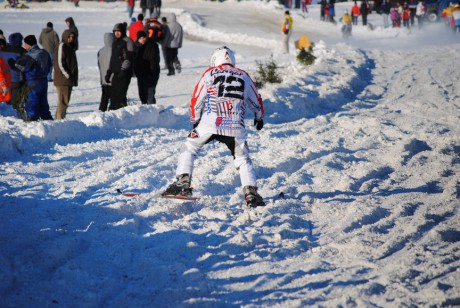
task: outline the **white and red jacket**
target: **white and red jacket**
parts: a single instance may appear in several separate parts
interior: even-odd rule
[[[245,139],[247,135],[244,122],[247,109],[253,111],[255,119],[262,120],[264,116],[264,109],[261,97],[254,83],[248,74],[244,71],[229,64],[223,64],[223,65],[207,69],[195,87],[191,100],[190,108],[191,110],[191,122],[194,124],[199,124],[196,128],[197,134],[202,134],[209,133]]]

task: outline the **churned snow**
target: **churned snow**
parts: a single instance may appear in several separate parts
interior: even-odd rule
[[[113,112],[99,113],[100,88],[96,54],[103,44],[103,34],[110,31],[115,23],[128,20],[124,2],[99,3],[82,1],[78,9],[68,2],[30,3],[30,10],[0,9],[0,27],[6,36],[16,31],[37,36],[49,20],[60,34],[66,27],[64,19],[72,15],[80,32],[79,85],[73,92],[66,120],[28,123],[16,119],[10,106],[0,105],[0,307],[170,307],[181,306],[214,307],[399,306],[460,305],[460,223],[459,219],[460,109],[460,36],[451,34],[442,23],[427,25],[421,30],[383,29],[380,15],[369,15],[374,31],[362,26],[354,27],[352,39],[343,42],[339,26],[320,22],[318,5],[311,5],[306,19],[293,9],[294,29],[290,54],[281,54],[280,29],[284,10],[273,1],[163,1],[163,14],[176,13],[187,35],[179,55],[184,71],[170,78],[163,69],[157,89],[157,106],[141,106],[134,78],[128,92],[129,107]],[[266,208],[245,209],[239,177],[226,147],[215,142],[204,147],[196,163],[193,178],[194,194],[202,199],[194,203],[153,198],[173,180],[177,158],[189,129],[188,101],[194,86],[206,68],[213,49],[224,44],[235,49],[238,66],[255,76],[258,61],[276,60],[283,82],[260,89],[266,110],[264,130],[255,131],[250,115],[247,122],[252,160],[257,171],[259,191],[267,200]],[[316,63],[306,68],[297,63],[293,41],[305,33],[315,44]],[[49,99],[53,115],[56,103],[56,90],[50,83]],[[129,199],[117,194],[116,189],[143,194]],[[339,17],[352,3],[339,3],[336,10]],[[276,198],[283,191],[285,199]]]

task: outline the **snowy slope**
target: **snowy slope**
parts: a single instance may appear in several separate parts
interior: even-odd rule
[[[25,123],[15,118],[7,105],[0,106],[0,302],[1,307],[87,306],[92,307],[272,306],[289,307],[324,306],[401,306],[458,305],[460,301],[460,225],[458,212],[460,189],[460,105],[459,38],[448,34],[440,23],[421,30],[381,29],[379,16],[370,15],[375,31],[358,25],[351,40],[342,43],[339,27],[319,21],[318,6],[312,6],[306,20],[294,12],[295,38],[306,32],[315,43],[316,63],[306,69],[295,61],[295,50],[283,55],[277,43],[283,10],[272,2],[250,1],[242,2],[178,1],[164,1],[164,14],[175,11],[188,36],[179,54],[184,72],[169,78],[163,70],[157,90],[157,106],[139,106],[135,78],[129,89],[129,107],[114,112],[98,113],[100,90],[95,54],[102,45],[103,32],[110,32],[114,23],[127,19],[123,2],[105,3],[81,2],[79,9],[66,2],[31,3],[30,11],[0,10],[0,28],[7,34],[15,30],[37,34],[49,19],[61,33],[65,17],[73,16],[81,33],[81,48],[78,52],[81,81],[73,93],[67,120],[49,122]],[[257,60],[273,58],[280,66],[284,83],[260,89],[266,109],[265,128],[258,133],[248,118],[250,152],[257,172],[260,191],[269,205],[251,211],[244,207],[239,178],[226,147],[214,142],[205,147],[196,161],[193,185],[200,202],[181,202],[154,198],[173,179],[177,158],[189,129],[188,101],[194,85],[206,67],[211,50],[223,44],[233,47],[242,68],[254,74]],[[143,194],[134,198],[124,198],[115,192],[117,188]],[[55,89],[50,85],[49,98],[53,114],[55,107]],[[338,4],[340,14],[350,4]],[[283,191],[287,199],[276,198]]]

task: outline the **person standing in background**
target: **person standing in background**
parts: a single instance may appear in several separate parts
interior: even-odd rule
[[[288,10],[286,10],[282,25],[282,33],[283,37],[282,41],[283,45],[283,52],[285,53],[289,53],[289,41],[291,34],[293,24],[293,20]]]
[[[104,33],[104,46],[99,50],[97,55],[98,59],[98,65],[100,73],[100,79],[102,91],[101,100],[99,107],[99,110],[104,112],[108,110],[109,102],[111,103],[111,79],[106,80],[105,76],[106,76],[109,69],[110,61],[112,50],[112,45],[115,39],[114,33]]]
[[[183,30],[181,25],[176,21],[176,17],[175,13],[171,13],[169,17],[168,27],[169,31],[166,38],[165,37],[166,43],[166,48],[168,72],[167,76],[175,75],[175,69],[179,74],[181,71],[181,66],[180,62],[178,58],[178,49],[182,47],[183,37]]]
[[[75,49],[75,51],[77,51],[79,47],[79,33],[78,29],[75,24],[74,20],[72,17],[68,17],[65,21],[67,25],[69,30],[74,33],[75,36],[73,46]]]
[[[127,0],[127,8],[129,19],[131,19],[134,12],[135,2],[135,0]]]
[[[5,103],[10,104],[11,98],[12,79],[10,69],[7,63],[4,59],[0,57],[0,103]],[[0,52],[3,51],[7,44],[6,45],[6,41],[4,38],[0,38]]]
[[[357,5],[357,1],[354,1],[354,5],[352,6],[351,11],[352,21],[353,25],[358,25],[358,19],[361,13],[360,11],[360,7]]]
[[[59,37],[55,30],[53,28],[53,24],[52,22],[48,22],[46,28],[43,28],[41,33],[39,37],[39,44],[49,53],[51,60],[52,65],[50,71],[48,75],[48,80],[49,82],[53,81],[53,69],[54,55],[54,51],[59,44]]]
[[[137,19],[137,21],[136,21],[130,25],[129,30],[129,37],[135,42],[137,39],[137,33],[140,31],[144,30],[144,26],[143,22],[144,18],[144,16],[141,12],[141,14],[138,14]]]
[[[15,61],[27,52],[22,46],[23,37],[21,33],[16,32],[9,35],[8,40],[9,44],[7,43],[3,50],[0,50],[0,57],[4,59],[7,63],[9,67],[12,79],[11,93],[11,97],[10,102],[12,106],[18,113],[20,118],[24,118],[21,114],[19,108],[19,104],[21,100],[21,89],[25,87],[23,80],[24,79],[21,72],[15,69],[15,67],[10,65],[9,60],[11,59]],[[23,108],[21,113],[24,113]]]
[[[18,110],[23,110],[24,112],[19,112],[22,118],[26,121],[36,121],[40,119],[45,120],[53,120],[50,111],[47,97],[48,93],[48,85],[47,76],[49,72],[51,64],[51,60],[48,54],[45,50],[39,48],[37,40],[34,35],[29,35],[24,38],[24,45],[27,52],[15,61],[11,58],[8,62],[10,67],[14,68],[20,71],[24,74],[27,95],[24,96],[23,101],[19,102]]]
[[[148,37],[147,33],[143,31],[139,31],[137,34],[137,39],[136,43],[137,47],[136,51],[136,55],[134,59],[134,72],[137,78],[138,84],[138,92],[142,104],[156,104],[155,96],[157,83],[158,83],[160,72],[160,58],[158,44]]]
[[[73,45],[73,42],[75,38],[75,34],[67,29],[62,33],[62,40],[55,52],[54,57],[55,57],[54,68],[54,84],[56,88],[57,96],[57,107],[55,115],[55,119],[65,119],[67,109],[69,105],[73,87],[78,87],[78,64],[75,49]]]
[[[126,26],[122,23],[118,23],[113,27],[113,32],[115,39],[112,45],[112,51],[110,60],[109,69],[105,77],[105,82],[110,83],[111,81],[112,88],[111,97],[112,102],[110,106],[110,110],[116,110],[127,106],[127,93],[133,73],[133,61],[135,49],[134,43],[130,38],[126,36]]]

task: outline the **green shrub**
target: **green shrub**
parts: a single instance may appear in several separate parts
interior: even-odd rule
[[[258,88],[262,88],[266,83],[281,83],[282,79],[277,72],[278,66],[274,61],[272,56],[271,59],[267,62],[263,63],[259,61],[256,61],[257,67],[257,74],[255,79],[255,83]]]
[[[297,56],[297,61],[302,64],[306,66],[308,66],[314,63],[314,61],[316,58],[312,53],[312,47],[310,47],[308,51],[303,48],[302,48]]]

